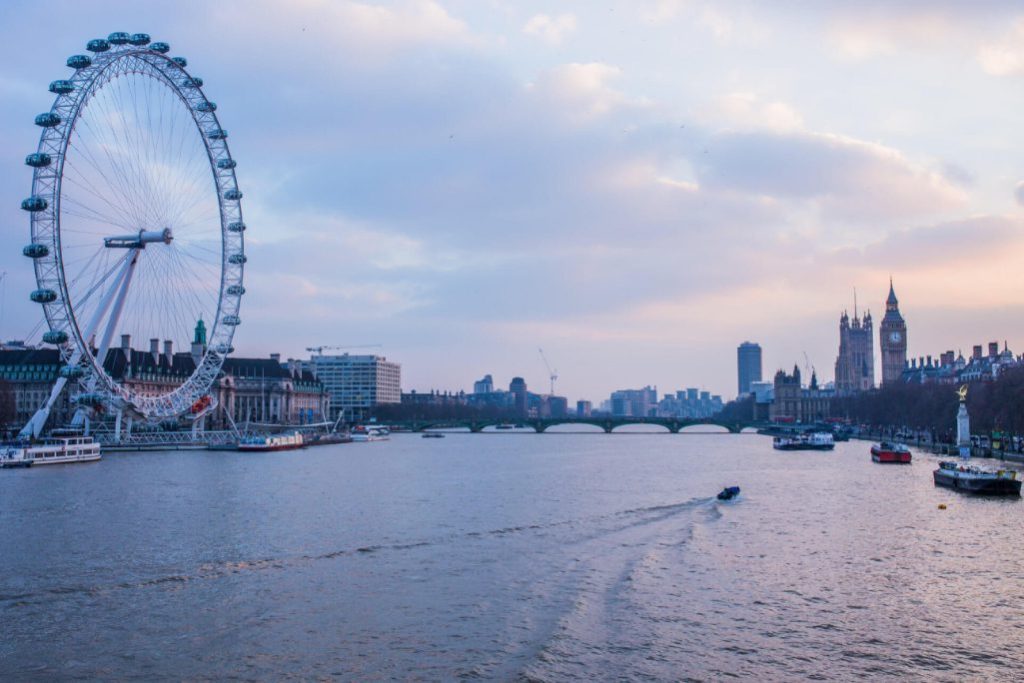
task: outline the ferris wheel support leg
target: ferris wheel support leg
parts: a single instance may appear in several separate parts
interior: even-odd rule
[[[98,328],[103,316],[113,301],[114,307],[107,324],[101,344],[96,356],[101,366],[105,360],[113,333],[119,321],[120,316],[138,258],[138,249],[133,249],[126,255],[124,264],[94,315],[86,331],[85,339],[92,338]],[[88,435],[89,423],[85,409],[79,408],[73,417],[72,425],[78,427],[84,425]],[[88,387],[90,392],[94,390],[96,385],[96,377],[91,377]]]
[[[119,322],[125,301],[139,256],[139,249],[135,248],[127,260],[120,276],[112,289],[117,291],[116,300],[104,333],[97,357],[100,363],[104,362],[115,330]]]
[[[19,434],[19,438],[27,439],[30,438],[37,438],[41,433],[53,406],[67,382],[67,378],[59,377],[56,381],[46,402],[31,418]]]
[[[115,442],[120,443],[121,439],[121,433],[122,419],[123,411],[119,409],[116,414],[115,423]]]
[[[43,428],[56,401],[67,382],[67,378],[59,377],[55,383],[47,402],[33,416],[19,434],[20,438],[38,437],[41,433]],[[104,296],[85,330],[84,338],[88,340],[94,335],[104,314],[110,306],[116,292],[120,291],[126,274],[129,270],[134,259],[126,258],[125,262],[108,291]],[[88,425],[84,411],[80,408],[75,412],[72,422],[72,426]],[[68,360],[67,365],[77,365],[81,358],[81,353],[77,348]]]

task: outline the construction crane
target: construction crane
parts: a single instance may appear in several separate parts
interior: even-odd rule
[[[366,344],[364,345],[347,345],[343,346],[337,345],[326,345],[314,347],[307,347],[306,351],[320,356],[324,350],[339,350],[348,349],[371,348],[380,348],[382,344]]]
[[[549,375],[550,383],[550,395],[555,396],[555,383],[558,378],[557,370],[553,370],[547,360],[542,349],[538,349],[541,358],[545,365]]]
[[[807,378],[809,383],[812,376],[816,375],[816,370],[812,364],[810,363],[808,355],[805,350],[803,353],[805,360],[805,371],[808,373]]]

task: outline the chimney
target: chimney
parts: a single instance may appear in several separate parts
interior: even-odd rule
[[[990,342],[988,345],[988,353],[989,357],[993,358],[999,355],[999,351],[998,346],[998,342]]]
[[[121,349],[127,351],[131,349],[130,341],[131,341],[131,334],[121,334]]]
[[[929,354],[927,357],[927,365],[929,368],[932,367],[933,363],[931,354],[930,356]]]
[[[974,345],[973,347],[972,360],[980,360],[982,357],[982,345]]]
[[[170,340],[164,340],[164,354],[166,358],[168,365],[173,365],[173,355],[172,346],[173,342]]]
[[[159,339],[153,338],[150,341],[150,353],[152,356],[155,363],[159,361]]]

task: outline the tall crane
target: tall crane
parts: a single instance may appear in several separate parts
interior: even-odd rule
[[[555,383],[558,378],[557,370],[553,370],[547,360],[542,349],[540,347],[538,350],[541,358],[545,365],[549,375],[550,383],[550,395],[555,396]]]
[[[367,344],[363,345],[325,345],[314,347],[307,347],[306,351],[320,356],[324,350],[339,350],[348,349],[371,348],[379,348],[383,346],[380,344]]]
[[[807,381],[810,382],[811,378],[816,375],[816,370],[812,364],[810,363],[808,355],[806,351],[803,352],[805,363],[805,370],[807,373]]]

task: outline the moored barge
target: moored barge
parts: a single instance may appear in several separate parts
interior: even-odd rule
[[[955,461],[941,461],[938,469],[934,470],[933,475],[935,485],[949,488],[965,492],[986,495],[997,495],[1020,496],[1022,482],[1017,477],[1017,472],[1013,470],[1002,470],[992,471]]]

